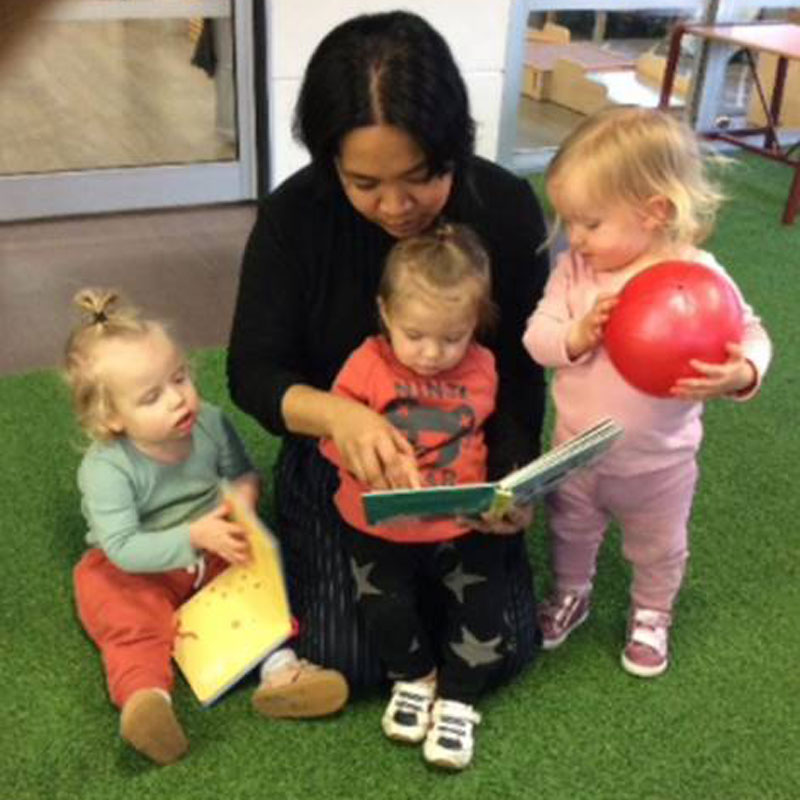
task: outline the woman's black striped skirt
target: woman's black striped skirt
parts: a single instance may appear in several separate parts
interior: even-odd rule
[[[357,608],[349,561],[342,540],[348,530],[331,500],[339,484],[335,468],[321,456],[315,440],[286,437],[276,466],[275,487],[277,535],[281,542],[293,612],[299,621],[300,633],[294,644],[299,655],[315,663],[340,670],[347,678],[354,692],[377,686],[385,680],[384,672],[372,646]],[[532,661],[539,647],[540,637],[536,628],[533,580],[523,535],[506,537],[509,596],[507,616],[510,632],[506,656],[493,681],[494,685],[507,681]],[[420,587],[422,614],[434,632],[441,623],[437,612],[446,606],[435,598],[440,587]]]

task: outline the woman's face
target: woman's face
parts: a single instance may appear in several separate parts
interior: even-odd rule
[[[399,128],[382,124],[356,128],[343,138],[336,166],[344,191],[354,208],[367,219],[383,228],[390,235],[399,239],[418,234],[428,229],[438,217],[448,198],[452,187],[452,173],[430,177],[424,153],[410,136]]]

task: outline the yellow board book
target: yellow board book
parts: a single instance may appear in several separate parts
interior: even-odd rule
[[[232,517],[244,527],[250,540],[252,559],[247,565],[231,565],[188,600],[177,611],[177,632],[174,644],[174,658],[195,694],[203,705],[211,704],[291,635],[293,625],[285,585],[278,542],[253,511],[224,486],[222,495],[232,508]]]

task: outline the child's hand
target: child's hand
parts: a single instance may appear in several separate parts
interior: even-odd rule
[[[566,346],[570,359],[575,360],[587,352],[595,349],[601,343],[604,328],[614,307],[618,301],[618,294],[600,294],[589,312],[573,324],[568,332]]]
[[[246,564],[251,558],[250,546],[244,529],[238,524],[228,519],[229,509],[224,503],[189,525],[190,543],[195,549],[206,550],[217,554],[231,564]]]
[[[717,397],[733,395],[753,386],[757,379],[756,370],[752,363],[744,357],[741,346],[734,343],[727,343],[726,348],[730,357],[724,363],[716,364],[694,360],[690,362],[691,367],[701,373],[703,377],[692,377],[679,379],[671,390],[673,396],[686,400],[703,401]]]
[[[260,494],[261,486],[260,476],[255,472],[248,472],[238,478],[231,484],[234,492],[250,509],[256,510]]]
[[[503,535],[514,534],[528,527],[533,519],[533,504],[528,504],[521,506],[513,505],[500,517],[487,513],[483,514],[480,519],[470,519],[469,524],[472,529],[488,534]]]

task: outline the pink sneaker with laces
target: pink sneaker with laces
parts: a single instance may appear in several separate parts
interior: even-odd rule
[[[590,598],[588,594],[579,594],[572,592],[556,593],[538,606],[537,611],[538,622],[543,636],[542,646],[544,650],[553,650],[563,643],[573,630],[583,623],[588,617],[590,609]]]
[[[634,608],[631,614],[628,629],[628,641],[621,657],[622,666],[628,673],[641,677],[655,677],[660,675],[668,668],[668,641],[671,618],[668,613],[644,608]]]

